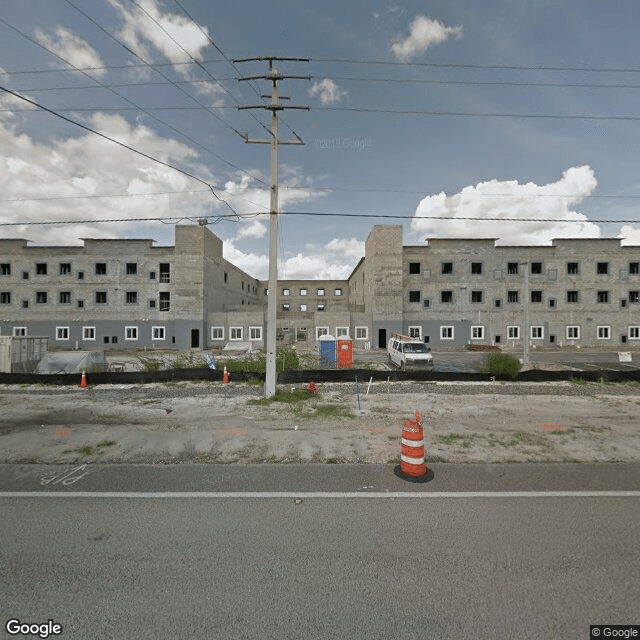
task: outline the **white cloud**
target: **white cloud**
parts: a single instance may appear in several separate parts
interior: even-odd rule
[[[78,244],[81,237],[131,237],[141,232],[147,234],[167,233],[164,225],[135,223],[102,224],[91,221],[107,218],[171,217],[187,211],[189,215],[210,214],[212,204],[221,209],[209,191],[168,196],[103,198],[95,196],[118,194],[141,194],[202,189],[202,185],[171,169],[148,160],[90,133],[40,144],[8,123],[0,118],[0,147],[4,150],[0,159],[0,192],[3,200],[0,218],[1,222],[84,220],[81,226],[22,226],[0,227],[3,237],[23,237],[42,244]],[[193,165],[197,158],[194,150],[174,140],[162,138],[146,127],[131,125],[121,116],[96,114],[89,123],[92,127],[160,159],[192,169],[195,174],[207,176],[203,167]]]
[[[55,32],[55,36],[50,35],[39,29],[35,31],[35,39],[41,44],[77,68],[98,67],[104,66],[102,60],[97,52],[82,38],[65,27],[58,26]],[[103,76],[106,70],[102,69],[97,69],[91,72],[98,76]]]
[[[209,46],[207,26],[200,25],[181,15],[163,11],[155,0],[138,0],[139,7],[126,0],[107,0],[121,13],[124,23],[119,35],[136,54],[148,61],[151,54],[149,47],[159,52],[172,63],[189,62],[189,55],[196,59],[201,59],[203,50]]]
[[[345,279],[349,276],[359,260],[364,254],[364,242],[353,239],[336,239],[324,245],[307,244],[304,251],[289,255],[278,262],[278,277],[282,279]],[[234,240],[224,241],[224,257],[253,276],[260,279],[268,279],[268,258],[265,254],[245,253],[236,246]]]
[[[391,50],[397,59],[403,62],[407,62],[433,45],[440,44],[451,36],[461,37],[463,31],[461,26],[453,27],[446,26],[441,22],[423,15],[419,15],[415,17],[410,26],[410,34],[404,39],[393,43]]]
[[[621,239],[621,244],[624,245],[640,246],[640,228],[628,224],[622,226],[617,237]]]
[[[330,79],[326,78],[321,81],[314,83],[308,92],[310,96],[320,95],[320,100],[322,105],[328,105],[336,103],[348,93],[345,91],[340,89],[336,83]]]
[[[516,181],[503,181],[493,180],[466,187],[452,197],[442,193],[426,197],[419,203],[411,224],[411,230],[424,236],[457,238],[489,237],[499,239],[500,244],[548,244],[553,238],[570,237],[600,237],[600,229],[596,224],[590,223],[585,215],[574,211],[572,206],[593,192],[597,184],[593,170],[588,166],[568,168],[557,182],[541,186],[534,183],[521,184]],[[534,222],[511,221],[517,219],[540,219]],[[470,218],[466,220],[452,220],[451,217]],[[486,218],[499,218],[492,221]]]

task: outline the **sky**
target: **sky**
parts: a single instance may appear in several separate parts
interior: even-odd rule
[[[267,278],[270,196],[270,150],[267,142],[271,137],[270,80],[256,79],[269,73],[269,62],[235,60],[268,56],[309,59],[275,61],[284,110],[278,112],[278,140],[303,143],[278,145],[279,212],[278,242],[279,278],[347,278],[364,253],[364,242],[373,224],[403,224],[405,245],[422,245],[430,238],[494,238],[501,244],[547,244],[560,237],[620,237],[625,244],[640,244],[640,107],[640,47],[637,40],[640,6],[637,0],[500,0],[366,1],[278,2],[199,0],[2,0],[0,16],[0,237],[28,238],[33,244],[74,245],[86,238],[149,238],[161,245],[173,245],[173,224],[204,220],[224,242],[224,256],[256,278]]]

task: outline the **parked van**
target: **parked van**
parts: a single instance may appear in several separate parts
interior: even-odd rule
[[[400,334],[394,333],[388,343],[387,349],[389,361],[402,369],[409,368],[426,368],[433,365],[433,358],[427,345],[417,338],[413,338]]]

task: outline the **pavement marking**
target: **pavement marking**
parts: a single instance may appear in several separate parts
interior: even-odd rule
[[[144,498],[148,499],[159,498],[203,498],[208,499],[249,498],[253,499],[268,498],[403,498],[421,499],[430,498],[464,498],[468,499],[481,498],[592,498],[602,497],[623,498],[640,498],[640,491],[630,490],[626,491],[484,491],[466,492],[462,491],[424,492],[403,492],[399,491],[379,492],[362,491],[358,492],[296,492],[292,491],[274,492],[265,491],[251,492],[217,492],[197,491],[141,492],[117,491],[0,491],[0,498]]]

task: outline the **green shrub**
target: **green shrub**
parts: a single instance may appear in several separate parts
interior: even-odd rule
[[[246,372],[265,373],[266,369],[266,354],[263,350],[254,354],[250,354],[243,358],[217,362],[218,369],[222,369],[225,365],[228,372]],[[290,347],[279,347],[276,351],[276,369],[279,373],[286,369],[300,369],[300,362],[296,350]]]
[[[487,355],[481,368],[481,372],[493,375],[507,375],[513,378],[515,378],[521,369],[521,364],[518,359],[508,354],[502,353],[492,353]]]

